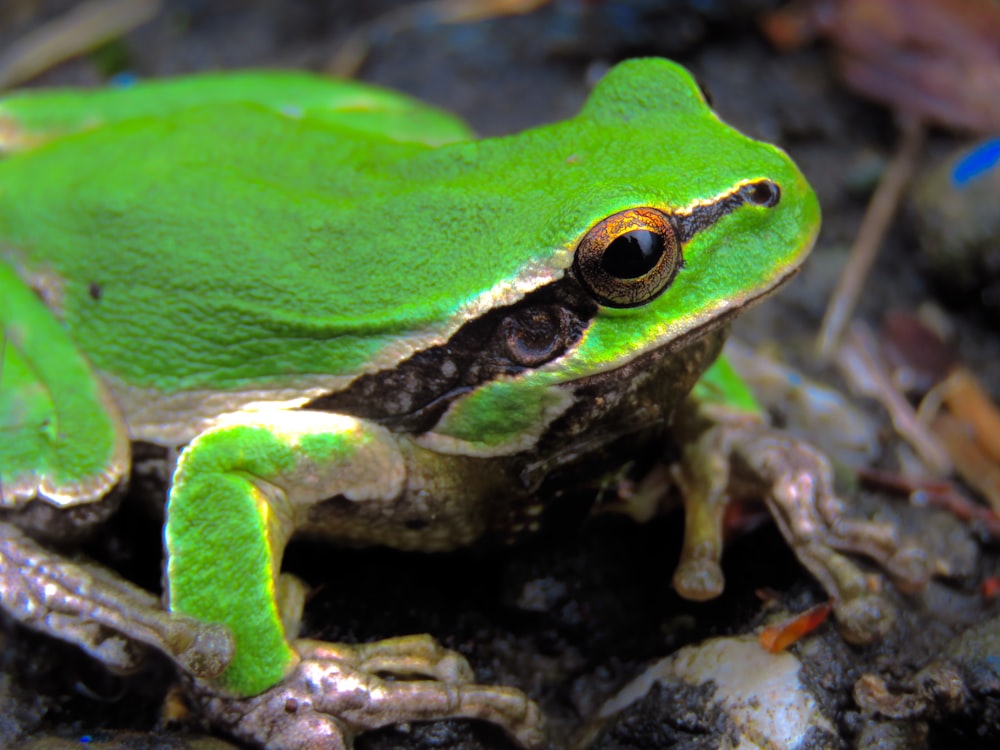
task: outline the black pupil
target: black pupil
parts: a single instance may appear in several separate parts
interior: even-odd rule
[[[632,230],[618,237],[609,244],[602,257],[601,262],[602,269],[611,276],[622,279],[638,278],[646,274],[655,267],[665,252],[664,240],[660,234],[646,230]]]

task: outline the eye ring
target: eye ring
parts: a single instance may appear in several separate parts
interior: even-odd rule
[[[592,227],[578,245],[574,260],[574,270],[578,279],[599,304],[615,308],[635,307],[648,303],[668,288],[682,264],[682,255],[677,233],[666,214],[655,209],[643,207],[629,209],[607,217]]]

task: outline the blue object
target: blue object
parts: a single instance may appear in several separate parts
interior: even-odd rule
[[[952,182],[957,187],[963,187],[971,181],[992,169],[1000,162],[1000,138],[995,138],[983,142],[977,146],[969,153],[955,164],[952,171]]]
[[[124,71],[114,75],[109,82],[109,86],[115,88],[127,88],[131,87],[137,83],[139,79],[138,75],[132,72]]]

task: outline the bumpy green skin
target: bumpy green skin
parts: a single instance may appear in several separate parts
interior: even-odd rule
[[[100,94],[15,97],[0,104],[0,133],[11,156],[0,163],[0,257],[17,273],[0,276],[3,297],[32,286],[49,309],[1,308],[12,361],[27,357],[21,338],[38,339],[60,322],[56,337],[83,353],[88,368],[70,379],[28,382],[4,365],[0,387],[19,392],[0,402],[0,478],[51,471],[52,446],[25,457],[13,447],[24,431],[12,405],[30,387],[57,389],[52,419],[81,422],[105,415],[93,429],[96,444],[116,444],[128,426],[128,436],[173,446],[194,441],[181,457],[169,502],[166,528],[170,608],[231,627],[238,653],[219,684],[231,693],[254,694],[279,681],[295,658],[278,618],[274,592],[283,544],[322,496],[390,499],[402,489],[400,450],[436,467],[435,456],[527,456],[546,427],[572,405],[562,384],[608,371],[702,329],[769,291],[795,270],[816,237],[819,210],[813,192],[782,151],[744,137],[717,119],[684,69],[660,59],[625,62],[605,76],[577,118],[505,138],[467,141],[460,122],[385,92],[299,76],[216,76]],[[638,205],[679,213],[763,178],[779,183],[783,198],[773,209],[747,204],[696,235],[684,248],[685,265],[666,293],[639,308],[600,309],[578,345],[553,362],[515,378],[497,378],[456,399],[437,424],[410,443],[362,421],[294,411],[303,401],[344,387],[360,375],[392,368],[414,353],[447,340],[462,324],[566,275],[579,240],[599,219]],[[67,390],[98,392],[106,385],[116,403],[60,401]],[[286,410],[256,422],[243,411],[247,401],[267,401]],[[89,457],[98,474],[123,475],[106,447]],[[57,465],[73,482],[92,483],[93,466]],[[349,104],[368,95],[368,115]],[[228,411],[239,417],[231,424],[215,424]]]
[[[238,389],[283,384],[296,373],[355,374],[384,349],[403,350],[415,337],[446,333],[467,316],[462,305],[541,273],[562,274],[580,237],[599,219],[634,204],[675,208],[728,191],[738,182],[765,176],[780,180],[788,197],[811,192],[783,153],[737,134],[708,110],[689,76],[666,63],[654,66],[631,65],[605,80],[576,119],[510,137],[458,143],[436,149],[390,141],[376,133],[361,138],[306,115],[300,119],[238,102],[181,110],[170,116],[119,122],[51,143],[4,166],[2,187],[5,197],[0,223],[4,245],[30,252],[23,264],[47,269],[64,281],[60,317],[98,370],[127,384],[165,391]],[[742,211],[697,237],[685,253],[687,267],[667,295],[640,309],[609,311],[572,362],[560,363],[555,378],[568,379],[617,363],[623,353],[652,344],[699,316],[706,317],[790,269],[817,222],[816,201],[785,200],[777,211]],[[718,244],[721,235],[740,249],[703,260],[699,255]],[[102,289],[100,301],[90,295],[92,282]],[[95,255],[94,234],[99,230],[101,247]]]
[[[710,405],[717,404],[733,410],[755,415],[761,415],[765,412],[750,389],[725,357],[720,357],[702,375],[691,392],[691,397],[702,404]]]

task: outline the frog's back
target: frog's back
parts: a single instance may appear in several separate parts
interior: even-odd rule
[[[451,142],[441,147],[389,137],[383,128],[352,127],[327,116],[244,102],[207,102],[161,115],[129,119],[60,138],[0,162],[0,251],[45,296],[100,372],[131,388],[163,392],[308,391],[302,380],[336,384],[392,366],[416,352],[447,341],[461,326],[565,276],[579,239],[600,220],[632,206],[658,206],[685,213],[709,199],[722,200],[740,185],[767,177],[794,190],[805,183],[783,153],[735,133],[715,118],[687,74],[663,60],[619,65],[595,90],[578,118],[505,138]],[[682,309],[716,310],[736,278],[746,285],[763,284],[789,263],[783,246],[752,245],[755,257],[722,255],[707,267],[708,280],[689,272],[678,288]],[[636,337],[629,313],[611,312],[605,327],[626,342]],[[808,224],[786,198],[781,216],[789,233]],[[734,214],[750,237],[755,214]],[[686,248],[696,256],[707,233]],[[761,279],[744,279],[748,262]]]
[[[41,113],[35,131],[51,133],[33,142],[8,137],[8,157],[0,162],[0,253],[41,293],[101,371],[132,385],[167,391],[203,388],[232,388],[301,374],[352,375],[380,349],[389,348],[401,329],[421,327],[435,316],[393,288],[399,264],[375,263],[378,249],[365,242],[366,225],[383,219],[365,213],[365,206],[392,192],[380,170],[432,148],[419,138],[455,140],[469,131],[460,122],[407,98],[355,84],[344,84],[347,102],[342,109],[296,109],[239,101],[198,102],[155,113],[141,96],[127,113],[114,101],[98,106],[109,119],[103,126],[54,135],[61,125]],[[18,101],[0,105],[0,119],[24,110]],[[384,107],[361,109],[357,103],[369,91]],[[74,122],[86,121],[86,96],[72,110]],[[404,134],[399,132],[401,115],[411,120]],[[277,74],[277,84],[300,78]]]
[[[0,99],[0,155],[27,149],[54,138],[138,118],[164,118],[191,107],[251,102],[290,117],[314,117],[372,135],[381,135],[392,140],[436,145],[469,139],[471,133],[465,123],[443,111],[398,92],[354,81],[333,79],[300,71],[249,71],[194,74],[178,78],[153,79],[136,84],[92,89],[51,89],[14,92]]]

